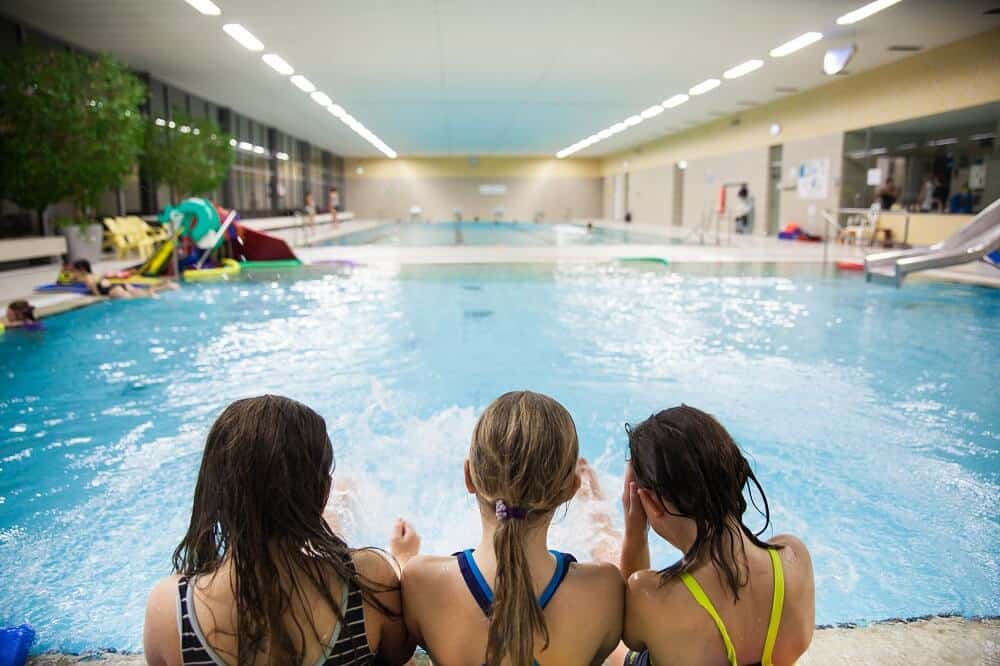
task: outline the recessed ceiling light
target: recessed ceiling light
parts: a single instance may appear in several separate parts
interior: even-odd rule
[[[167,121],[165,119],[161,118],[156,118],[155,123],[155,125],[162,127],[166,126],[167,125]]]
[[[286,76],[294,74],[294,69],[282,58],[278,54],[270,53],[262,56],[262,60],[278,73]]]
[[[315,85],[303,75],[293,75],[290,80],[295,86],[304,92],[311,93],[315,91],[316,89]]]
[[[640,124],[644,119],[639,115],[632,115],[623,121],[627,127],[631,127]]]
[[[231,37],[236,41],[249,50],[254,51],[262,51],[264,47],[263,43],[259,40],[245,28],[239,24],[234,23],[223,25],[222,29]]]
[[[823,35],[818,32],[808,32],[771,50],[769,54],[773,57],[783,57],[802,49],[822,39]]]
[[[188,4],[204,15],[213,16],[221,15],[221,9],[210,0],[185,0]]]
[[[686,94],[676,94],[662,102],[662,106],[666,109],[674,108],[688,101],[690,97]]]
[[[645,119],[649,119],[654,117],[664,112],[664,107],[658,104],[650,107],[642,111],[640,115]]]
[[[726,79],[735,79],[761,68],[764,64],[763,60],[755,59],[751,59],[724,72],[722,76]]]
[[[329,96],[324,93],[320,91],[316,91],[311,93],[311,98],[318,104],[322,106],[326,107],[332,104],[332,100]]]
[[[846,25],[855,23],[896,4],[902,0],[877,0],[839,17],[835,22],[839,25]]]
[[[772,123],[769,129],[769,133],[773,136],[778,136],[781,132],[782,128],[779,123]]]
[[[700,95],[712,90],[720,86],[722,82],[718,79],[710,78],[690,88],[688,92],[692,95]]]
[[[285,161],[289,160],[289,156],[287,153],[283,152],[277,152],[276,154],[275,152],[275,157],[279,160]]]

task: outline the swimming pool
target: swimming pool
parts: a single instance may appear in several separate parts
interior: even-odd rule
[[[402,246],[502,245],[513,246],[546,246],[643,243],[648,244],[669,244],[670,239],[646,233],[597,227],[588,230],[584,225],[568,224],[526,223],[485,221],[487,222],[390,223],[342,235],[330,240],[327,244],[340,245],[359,245],[368,244]]]
[[[749,453],[772,505],[775,528],[799,534],[812,550],[817,582],[817,622],[833,623],[946,612],[1000,614],[1000,383],[1000,291],[916,282],[901,290],[867,285],[856,276],[835,277],[810,266],[779,268],[765,265],[662,267],[634,264],[366,269],[289,281],[238,282],[191,287],[152,301],[103,304],[50,319],[43,336],[9,332],[0,345],[0,623],[30,622],[40,631],[38,649],[140,648],[145,595],[155,579],[169,572],[169,555],[186,527],[200,452],[207,429],[224,405],[238,397],[270,391],[301,399],[325,415],[338,457],[337,475],[354,481],[365,508],[345,525],[351,542],[385,544],[392,518],[410,516],[424,536],[424,551],[446,553],[474,543],[476,512],[463,487],[461,465],[476,416],[494,397],[511,388],[530,388],[557,396],[576,418],[583,451],[596,465],[613,500],[621,479],[625,442],[622,425],[682,400],[715,413]],[[555,527],[553,545],[588,556],[584,512],[575,503]],[[658,544],[653,562],[667,563],[677,553]]]

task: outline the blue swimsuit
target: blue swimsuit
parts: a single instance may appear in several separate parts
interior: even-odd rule
[[[486,581],[474,559],[472,549],[453,554],[457,559],[463,578],[470,592],[483,612],[487,617],[491,614],[493,599],[493,593]],[[570,564],[577,561],[573,555],[556,551],[549,551],[556,558],[556,568],[551,579],[538,600],[539,605],[543,610],[551,600],[568,573]],[[534,665],[539,666],[537,660]]]

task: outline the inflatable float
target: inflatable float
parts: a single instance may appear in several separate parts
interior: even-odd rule
[[[26,662],[31,647],[35,639],[35,632],[29,625],[25,625],[0,628],[0,664],[15,666],[23,666]]]
[[[837,261],[836,266],[839,270],[848,271],[864,271],[864,262],[841,261]]]
[[[229,279],[240,274],[242,268],[240,263],[232,259],[223,259],[222,265],[214,268],[190,269],[182,272],[184,280],[193,282]]]

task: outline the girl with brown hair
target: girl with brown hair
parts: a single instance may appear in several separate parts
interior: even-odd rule
[[[427,649],[435,663],[451,666],[513,666],[602,664],[617,644],[621,635],[624,591],[622,578],[613,564],[578,564],[571,555],[547,549],[548,529],[556,510],[573,498],[579,487],[577,434],[573,420],[564,407],[550,397],[526,391],[503,394],[486,409],[475,426],[465,472],[466,490],[476,497],[482,524],[480,545],[449,557],[416,557],[406,564],[403,575],[403,599],[407,624],[415,639]]]
[[[809,554],[804,544],[792,535],[780,535],[767,542],[759,539],[771,520],[767,499],[746,458],[723,426],[706,412],[684,405],[659,412],[629,431],[630,466],[627,470],[623,500],[625,531],[620,562],[621,571],[628,579],[624,642],[635,651],[625,657],[626,665],[742,664],[789,665],[804,653],[811,641],[814,625],[814,578]],[[681,560],[659,571],[651,570],[647,535],[648,527],[683,553]],[[748,496],[756,509],[755,488],[763,507],[764,527],[755,533],[743,521]]]
[[[351,550],[322,517],[331,491],[334,455],[323,418],[301,403],[279,396],[266,395],[234,402],[221,414],[208,435],[195,490],[190,526],[173,556],[175,575],[160,581],[150,593],[143,637],[147,662],[154,665],[319,664],[326,666],[406,663],[414,649],[402,620],[398,577],[384,556],[370,549]]]

